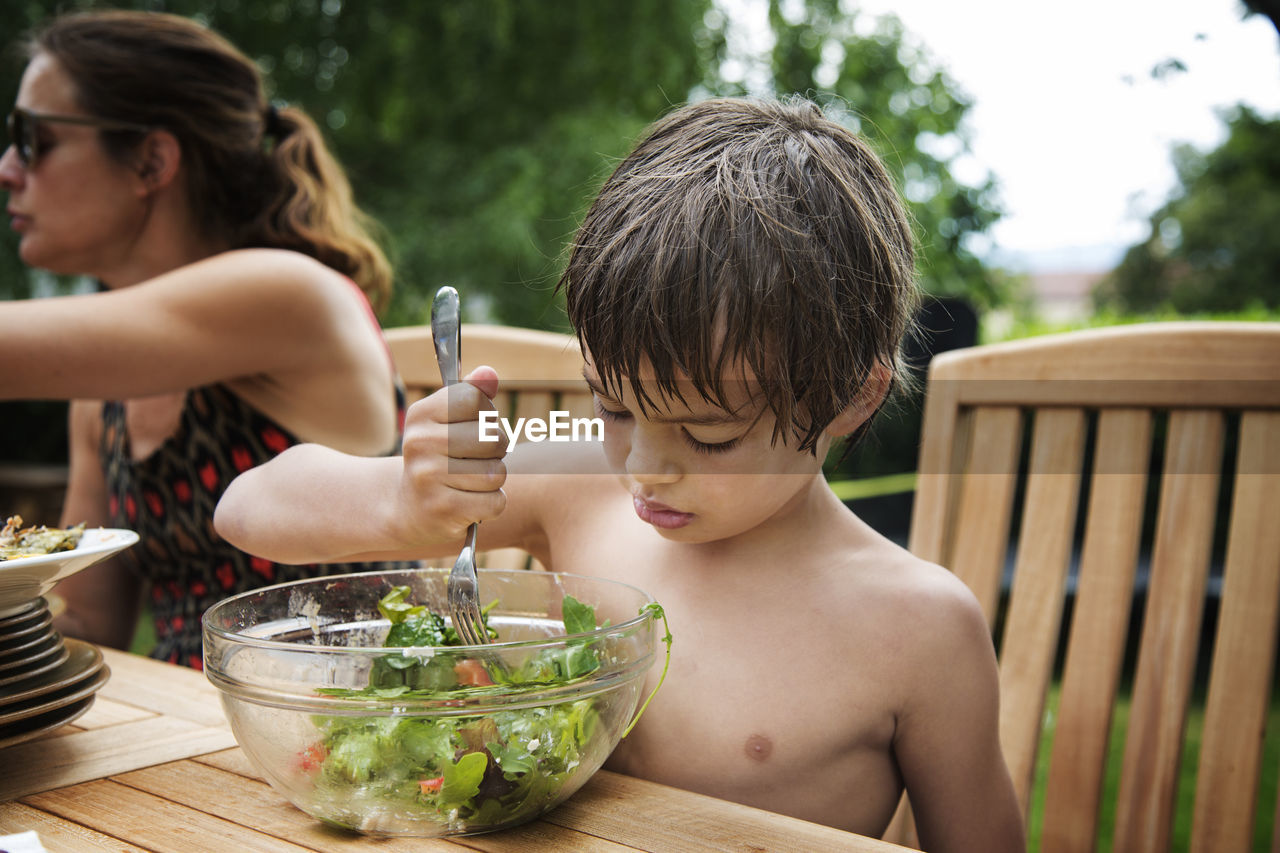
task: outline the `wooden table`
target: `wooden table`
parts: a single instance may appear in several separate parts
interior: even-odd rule
[[[73,723],[36,740],[0,749],[0,835],[35,830],[48,851],[197,851],[201,853],[271,853],[275,851],[576,851],[858,851],[886,853],[904,848],[827,827],[605,771],[598,772],[576,795],[541,819],[506,831],[451,839],[371,838],[329,828],[292,806],[264,782],[237,746],[224,717],[216,690],[199,672],[104,648],[112,674],[89,711]]]

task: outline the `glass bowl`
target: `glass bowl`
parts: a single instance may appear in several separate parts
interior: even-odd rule
[[[220,690],[223,707],[239,745],[270,784],[298,808],[326,823],[373,835],[444,836],[490,831],[532,820],[570,796],[605,762],[636,711],[646,674],[655,659],[656,632],[653,599],[632,586],[590,577],[539,571],[478,570],[481,601],[496,602],[487,616],[499,639],[487,646],[384,647],[391,623],[377,605],[398,587],[409,587],[405,602],[447,614],[447,568],[325,576],[237,594],[211,607],[203,617],[204,671]],[[581,627],[581,610],[567,603],[566,596],[593,608],[597,629],[566,634],[562,605],[576,611],[569,624]]]

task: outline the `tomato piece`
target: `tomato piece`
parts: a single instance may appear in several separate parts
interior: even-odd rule
[[[438,793],[442,787],[444,781],[443,776],[420,780],[419,784],[422,795]]]
[[[317,742],[310,745],[298,753],[296,763],[298,769],[309,772],[317,771],[327,756],[327,750],[322,742]]]
[[[478,660],[469,658],[458,662],[453,669],[461,686],[486,686],[494,683],[482,663]]]

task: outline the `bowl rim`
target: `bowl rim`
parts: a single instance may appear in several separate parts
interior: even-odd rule
[[[657,602],[652,595],[629,583],[584,574],[530,569],[499,569],[477,568],[478,575],[535,576],[548,578],[548,583],[560,578],[604,584],[633,591],[643,600],[636,615],[624,621],[599,627],[592,631],[558,635],[548,639],[507,641],[478,645],[436,646],[349,646],[318,644],[306,644],[247,635],[211,624],[210,616],[216,611],[239,600],[292,587],[344,579],[403,574],[438,574],[446,576],[452,569],[445,567],[421,567],[410,569],[379,570],[320,576],[289,581],[256,588],[229,596],[210,606],[201,616],[202,630],[225,641],[262,649],[292,652],[384,655],[394,649],[411,651],[419,648],[445,651],[455,654],[468,650],[522,649],[561,645],[565,641],[617,635],[655,618],[648,606]]]

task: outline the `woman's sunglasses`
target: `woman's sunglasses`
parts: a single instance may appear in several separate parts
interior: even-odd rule
[[[19,160],[26,169],[34,168],[43,151],[39,138],[39,124],[44,123],[60,123],[94,127],[105,130],[128,131],[143,133],[149,132],[152,128],[139,124],[87,116],[73,116],[35,113],[22,108],[14,108],[7,117],[6,125],[10,141],[15,148]]]

